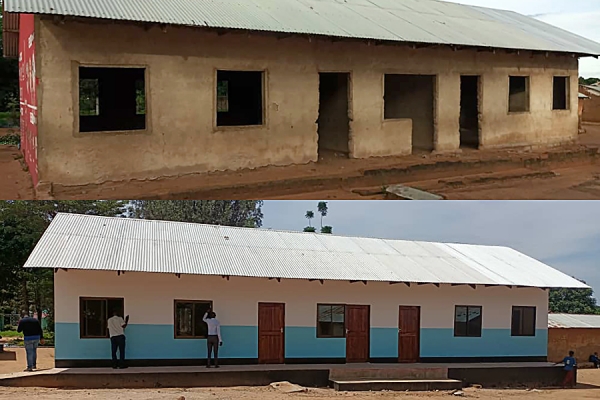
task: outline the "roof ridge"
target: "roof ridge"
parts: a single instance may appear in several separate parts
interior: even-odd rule
[[[148,219],[128,217],[108,216],[61,212],[56,215],[64,215],[80,217],[106,218],[119,220],[123,220],[147,222],[153,222],[179,224],[183,224],[197,226],[205,226],[209,227],[242,230],[249,230],[265,232],[287,233],[292,234],[313,235],[319,237],[337,237],[351,239],[368,239],[386,241],[392,241],[433,244],[452,245],[469,246],[495,248],[506,248],[517,251],[511,247],[502,245],[491,245],[455,242],[447,242],[419,240],[403,239],[376,237],[349,235],[331,234],[280,229],[244,227],[203,223],[180,221],[174,221],[154,219]]]

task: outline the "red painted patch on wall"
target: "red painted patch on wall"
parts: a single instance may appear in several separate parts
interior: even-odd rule
[[[38,114],[37,105],[37,93],[38,79],[36,75],[35,42],[34,15],[30,14],[20,14],[19,43],[19,74],[20,96],[20,112],[21,148],[35,187],[38,182],[38,172],[37,139],[38,134],[37,125],[37,118]]]

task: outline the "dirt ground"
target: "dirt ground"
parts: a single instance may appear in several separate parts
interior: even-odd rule
[[[0,400],[31,398],[38,400],[76,400],[87,399],[110,400],[178,400],[182,396],[187,400],[197,400],[206,399],[223,400],[244,399],[277,400],[282,399],[299,400],[303,399],[312,400],[347,399],[359,400],[376,399],[447,399],[456,397],[447,392],[420,392],[416,393],[402,392],[381,392],[349,393],[337,392],[327,389],[309,389],[307,393],[285,394],[270,388],[261,387],[255,388],[208,388],[186,389],[134,389],[112,390],[69,390],[38,388],[17,388],[5,387],[0,389]],[[528,390],[518,389],[493,390],[468,388],[464,390],[465,398],[488,400],[561,400],[565,398],[576,399],[600,399],[600,370],[579,370],[579,386],[573,390],[551,389]],[[25,367],[24,349],[8,349],[17,352],[17,361],[0,361],[0,374],[19,372]],[[38,355],[38,365],[40,369],[52,368],[54,363],[54,350],[49,348],[40,348]]]
[[[432,192],[451,200],[522,199],[540,199],[589,200],[600,199],[600,155],[588,155],[585,148],[600,148],[600,125],[585,125],[586,133],[579,136],[579,144],[559,149],[529,149],[494,151],[465,150],[462,154],[446,155],[422,154],[405,157],[374,158],[365,160],[352,160],[335,157],[324,158],[319,163],[284,167],[266,167],[253,170],[193,174],[154,180],[135,180],[77,187],[63,187],[55,184],[49,194],[40,193],[41,198],[74,199],[199,199],[386,199],[385,188],[394,184],[401,184]],[[0,179],[0,199],[33,199],[34,193],[29,174],[24,170],[18,149],[8,146],[0,146],[0,172],[9,179]]]
[[[223,400],[244,399],[277,400],[282,399],[299,400],[303,399],[314,400],[345,399],[363,400],[372,399],[437,399],[466,398],[486,400],[562,400],[566,398],[580,400],[600,398],[600,370],[581,370],[579,374],[580,383],[576,389],[563,390],[559,389],[540,389],[533,390],[513,389],[495,390],[468,388],[464,390],[464,396],[452,396],[450,392],[338,392],[328,389],[309,389],[307,393],[285,394],[268,387],[248,388],[244,387],[228,388],[168,389],[157,389],[89,390],[69,390],[38,388],[1,388],[0,393],[0,400],[31,398],[38,400],[79,400],[83,399],[114,400],[202,400],[206,399]]]
[[[17,147],[13,146],[0,145],[0,176],[3,176],[0,180],[0,199],[7,200],[11,200],[22,199],[29,200],[34,198],[34,190],[30,175],[24,168],[22,162],[22,156]],[[0,131],[0,136],[3,134]]]
[[[5,352],[9,352],[16,353],[16,360],[8,360],[2,359],[2,355],[0,355],[0,375],[24,371],[26,364],[25,348],[6,348]],[[54,368],[54,348],[38,348],[38,354],[37,365],[39,369],[49,369]]]

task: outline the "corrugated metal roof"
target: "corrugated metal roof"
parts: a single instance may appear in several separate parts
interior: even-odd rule
[[[596,96],[600,96],[600,86],[588,85],[583,85],[583,86],[588,92],[589,93]]]
[[[589,96],[586,95],[582,93],[579,93],[578,95],[579,99],[589,99]]]
[[[503,285],[550,288],[555,287],[587,288],[588,286],[538,261],[510,248],[363,238],[186,223],[89,216],[73,214],[59,214],[52,222],[24,265],[29,268],[55,268],[146,272],[296,279],[370,281],[458,284]]]
[[[586,315],[564,314],[548,314],[548,328],[589,328],[600,329],[600,315]]]
[[[204,27],[288,33],[321,35],[337,37],[417,43],[442,44],[498,48],[564,52],[591,55],[600,55],[600,44],[535,19],[512,12],[430,0],[194,0],[5,0],[7,11],[14,12],[85,17]]]

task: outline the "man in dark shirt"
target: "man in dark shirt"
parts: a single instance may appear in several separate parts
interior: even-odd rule
[[[24,336],[24,343],[26,352],[27,364],[26,372],[31,372],[37,368],[36,361],[37,363],[37,349],[40,343],[44,345],[43,334],[40,322],[36,319],[29,316],[27,312],[23,312],[22,315],[23,316],[18,325],[17,332],[21,333],[22,332]]]

